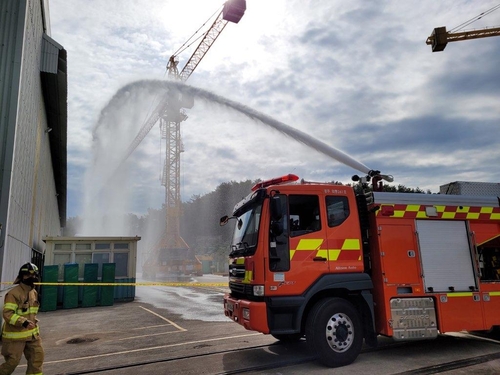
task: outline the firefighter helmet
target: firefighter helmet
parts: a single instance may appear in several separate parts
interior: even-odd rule
[[[38,276],[39,272],[38,268],[35,264],[31,263],[27,263],[23,265],[22,265],[20,269],[17,277],[14,283],[15,284],[19,284],[22,279],[23,281],[23,276],[27,275],[31,275]]]

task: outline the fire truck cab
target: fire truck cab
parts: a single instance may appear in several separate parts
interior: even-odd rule
[[[356,194],[353,187],[320,183],[297,182],[298,176],[288,175],[255,185],[249,195],[235,206],[232,216],[221,219],[221,225],[233,218],[236,222],[229,258],[229,293],[224,296],[224,310],[227,317],[249,329],[271,335],[282,341],[301,340],[305,335],[308,345],[322,363],[331,367],[346,365],[354,361],[360,352],[364,340],[368,345],[375,346],[377,335],[385,335],[397,340],[417,340],[435,338],[440,333],[465,330],[487,330],[500,323],[500,280],[498,268],[500,252],[500,205],[497,197],[372,192]]]

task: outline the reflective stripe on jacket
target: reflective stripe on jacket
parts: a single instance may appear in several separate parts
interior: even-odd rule
[[[5,297],[3,312],[3,316],[4,322],[2,332],[2,340],[17,340],[28,341],[38,339],[40,334],[38,324],[35,328],[31,329],[23,327],[23,323],[29,320],[37,325],[38,319],[36,318],[39,308],[38,293],[29,286],[21,283],[8,292]]]

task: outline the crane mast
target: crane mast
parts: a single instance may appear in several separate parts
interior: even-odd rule
[[[146,256],[146,261],[143,265],[143,278],[153,278],[159,273],[189,273],[195,271],[193,262],[196,262],[194,254],[188,255],[189,247],[180,235],[181,198],[180,189],[180,155],[183,151],[180,129],[180,124],[187,119],[184,108],[191,108],[194,104],[193,98],[187,98],[176,92],[169,91],[157,106],[151,115],[145,123],[128,149],[126,157],[130,155],[159,119],[161,137],[165,142],[165,159],[161,179],[161,183],[165,188],[166,227],[160,239]],[[238,23],[246,9],[246,0],[229,0],[224,3],[224,6],[181,71],[178,70],[179,59],[175,54],[170,57],[167,68],[169,78],[184,81],[188,79],[225,27],[228,22]],[[201,263],[198,268],[201,273]]]

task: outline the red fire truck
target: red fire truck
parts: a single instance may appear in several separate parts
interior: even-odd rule
[[[381,174],[371,173],[375,191],[357,193],[354,187],[322,183],[298,182],[298,176],[289,175],[256,184],[249,195],[235,206],[232,216],[221,218],[221,226],[234,218],[236,223],[229,256],[229,293],[224,296],[224,314],[247,329],[269,334],[285,342],[306,338],[307,344],[324,365],[334,367],[346,365],[354,361],[360,352],[364,340],[367,345],[376,346],[378,335],[388,336],[397,341],[431,339],[444,332],[487,330],[500,324],[500,203],[498,196],[400,193],[379,192]]]

